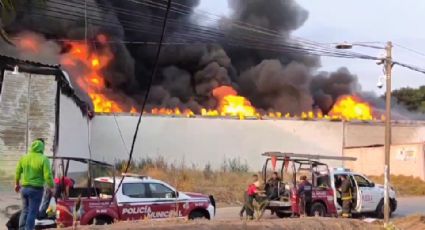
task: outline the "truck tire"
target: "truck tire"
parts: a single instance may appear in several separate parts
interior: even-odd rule
[[[205,212],[198,210],[194,210],[196,211],[192,211],[189,215],[189,219],[191,220],[198,219],[209,219],[207,214]]]
[[[287,213],[276,211],[275,213],[277,217],[282,218],[289,217],[292,215]]]
[[[113,222],[112,218],[111,218],[107,216],[100,216],[93,218],[90,222],[91,225],[108,225],[113,223]]]
[[[317,212],[317,216],[323,217],[326,216],[326,206],[319,202],[315,202],[311,207],[310,211],[310,215],[315,217]]]
[[[375,211],[375,214],[377,218],[382,219],[384,218],[384,199],[381,199],[381,200],[378,205]],[[392,205],[391,198],[390,201],[390,215],[389,215],[391,218],[393,208]]]

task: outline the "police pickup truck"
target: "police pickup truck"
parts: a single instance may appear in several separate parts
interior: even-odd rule
[[[356,213],[374,213],[378,218],[383,218],[384,212],[384,189],[383,185],[376,184],[369,179],[365,176],[359,173],[353,172],[348,169],[342,168],[337,168],[330,170],[330,174],[331,186],[334,191],[334,202],[339,214],[342,210],[342,206],[341,195],[338,189],[341,182],[339,178],[340,175],[345,175],[349,178],[354,189],[353,212]],[[395,211],[397,207],[396,193],[391,186],[389,193],[391,213]]]
[[[162,181],[143,176],[125,175],[122,185],[118,188],[118,183],[114,183],[121,180],[121,177],[99,177],[94,179],[94,190],[87,196],[79,198],[70,196],[70,198],[58,200],[56,208],[56,221],[58,226],[71,226],[73,222],[76,212],[80,224],[96,224],[98,225],[109,224],[117,220],[155,219],[172,218],[181,218],[194,219],[199,218],[212,219],[215,214],[215,202],[213,197],[196,193],[179,192],[173,187]],[[78,210],[75,212],[77,199],[81,200]],[[117,192],[113,196],[115,189]]]

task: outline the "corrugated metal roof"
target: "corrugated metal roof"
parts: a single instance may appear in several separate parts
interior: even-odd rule
[[[34,74],[51,75],[55,75],[59,84],[58,84],[63,94],[71,98],[80,108],[83,115],[87,115],[90,110],[91,110],[91,106],[76,95],[75,91],[67,78],[64,73],[65,71],[61,69],[61,65],[55,65],[43,64],[43,63],[26,60],[16,59],[18,58],[2,55],[0,53],[0,65],[2,69],[13,70],[14,66],[18,65],[20,71]]]

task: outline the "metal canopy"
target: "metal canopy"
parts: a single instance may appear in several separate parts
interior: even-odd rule
[[[303,158],[307,159],[324,160],[338,160],[351,161],[355,161],[358,159],[354,157],[330,156],[319,155],[309,154],[303,154],[293,153],[273,152],[266,152],[261,155],[271,157],[273,156],[281,158],[287,158],[285,157],[294,158]]]
[[[50,156],[47,157],[50,159],[56,160],[54,159],[68,160],[75,161],[83,163],[88,163],[92,164],[105,166],[112,167],[113,167],[113,165],[108,163],[94,160],[86,158],[70,157],[51,156]]]

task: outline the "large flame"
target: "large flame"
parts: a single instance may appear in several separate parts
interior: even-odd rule
[[[135,113],[139,112],[134,105],[119,104],[124,102],[113,100],[107,90],[104,76],[102,71],[110,64],[114,56],[108,44],[108,38],[104,35],[97,35],[95,43],[89,44],[84,41],[71,41],[65,42],[65,46],[69,48],[69,51],[61,56],[60,62],[71,75],[80,88],[87,92],[93,103],[95,112],[100,113],[116,113],[124,112]],[[248,118],[265,119],[279,119],[283,118],[288,119],[292,118],[306,120],[322,119],[331,120],[373,120],[372,107],[357,96],[347,95],[340,97],[334,105],[328,115],[324,115],[321,111],[307,111],[303,112],[297,116],[289,113],[283,114],[279,112],[275,112],[259,113],[247,98],[239,95],[235,89],[230,86],[220,86],[212,90],[213,95],[217,100],[217,107],[212,109],[202,108],[199,115],[211,117],[229,116],[238,117],[241,119]],[[40,45],[42,41],[36,36],[29,34],[18,41],[17,45],[19,49],[32,53],[37,53],[42,49]],[[192,110],[185,108],[154,108],[149,111],[143,111],[153,115],[182,116],[192,117],[196,115]]]
[[[80,88],[84,89],[90,97],[93,103],[95,112],[109,113],[116,112],[124,112],[122,106],[117,102],[107,97],[103,91],[105,88],[105,83],[102,71],[111,61],[113,59],[113,55],[107,43],[107,39],[105,35],[99,35],[96,42],[98,43],[100,47],[96,49],[96,47],[90,47],[85,41],[70,41],[65,44],[71,48],[68,53],[62,56],[61,63],[64,67],[72,73],[77,80],[76,81]],[[129,112],[135,112],[134,108]]]
[[[241,118],[249,116],[256,116],[256,112],[255,108],[251,105],[250,101],[244,97],[238,96],[236,91],[232,87],[228,86],[221,86],[213,89],[213,95],[218,99],[219,103],[218,107],[218,111],[221,116],[228,116],[226,115],[234,116],[238,116]]]
[[[373,119],[371,106],[366,102],[362,101],[359,97],[351,95],[340,96],[329,113],[331,117],[336,117],[340,118],[344,120],[371,120]]]

